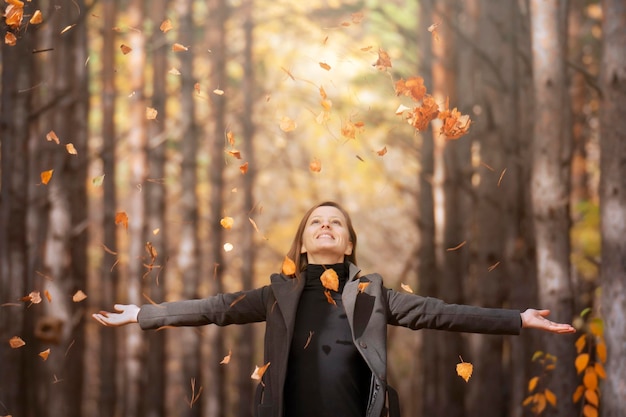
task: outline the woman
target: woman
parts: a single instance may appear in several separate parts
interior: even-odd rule
[[[522,327],[540,329],[556,333],[570,333],[576,331],[571,325],[555,323],[545,318],[550,311],[529,309],[521,313],[517,310],[485,308],[448,304],[440,300],[392,290],[384,287],[381,276],[377,274],[361,275],[356,263],[357,238],[348,213],[335,202],[325,202],[311,208],[302,219],[287,257],[296,263],[294,274],[272,274],[270,284],[258,289],[228,294],[220,294],[204,299],[139,306],[131,305],[115,305],[117,313],[101,312],[92,316],[105,326],[117,326],[138,322],[142,329],[154,329],[164,326],[230,325],[265,321],[265,363],[270,363],[257,390],[257,417],[320,417],[331,416],[354,417],[377,417],[389,414],[393,416],[400,413],[395,392],[386,382],[386,325],[401,326],[416,330],[422,328],[493,334],[519,334]]]

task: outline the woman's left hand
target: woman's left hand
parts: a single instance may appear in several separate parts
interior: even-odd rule
[[[551,310],[544,310],[528,309],[521,314],[522,324],[522,328],[531,328],[538,329],[560,334],[574,333],[577,330],[569,324],[557,323],[546,318],[549,314]]]

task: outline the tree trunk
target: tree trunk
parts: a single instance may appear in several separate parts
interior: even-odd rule
[[[615,0],[604,0],[602,3],[604,16],[603,33],[604,33],[601,81],[603,96],[601,107],[601,181],[600,185],[602,253],[601,284],[601,310],[604,323],[604,333],[608,354],[608,359],[605,365],[607,376],[602,385],[600,407],[602,417],[617,417],[623,415],[626,392],[626,330],[624,326],[626,319],[626,219],[626,140],[626,119],[623,112],[626,107],[626,56],[623,49],[626,44],[626,9],[623,1]]]
[[[530,4],[531,16],[531,28],[535,106],[535,127],[533,133],[533,159],[531,185],[532,194],[534,227],[537,246],[537,263],[540,307],[552,310],[552,319],[561,322],[571,322],[574,315],[570,260],[570,216],[569,207],[571,140],[569,127],[565,124],[570,120],[566,114],[569,110],[567,98],[567,83],[565,67],[566,49],[565,21],[567,8],[566,2],[558,0],[532,0]],[[544,381],[557,397],[558,403],[556,410],[548,409],[549,413],[563,417],[575,415],[577,410],[572,401],[568,401],[575,388],[576,374],[573,366],[575,354],[573,337],[546,333],[543,337],[545,351],[557,357],[558,361],[553,374]]]

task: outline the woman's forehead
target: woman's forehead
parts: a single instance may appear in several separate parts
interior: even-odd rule
[[[332,206],[320,206],[313,210],[309,218],[318,217],[338,217],[345,220],[345,217],[341,210],[336,207]]]

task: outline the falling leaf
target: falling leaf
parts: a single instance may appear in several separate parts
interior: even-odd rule
[[[410,124],[419,131],[425,131],[427,128],[429,123],[437,117],[439,113],[439,108],[433,96],[426,94],[421,105],[408,112],[407,121]]]
[[[326,288],[337,292],[339,288],[339,280],[338,275],[334,269],[328,268],[321,274],[320,279],[324,288]]]
[[[44,294],[47,299],[49,303],[50,301],[51,303],[52,299],[51,295],[48,290],[45,290],[44,293]]]
[[[69,143],[65,145],[67,153],[73,155],[77,155],[77,151],[72,143]]]
[[[342,136],[351,139],[356,139],[356,134],[362,132],[364,125],[364,123],[360,121],[358,122],[347,121],[342,125],[341,132]]]
[[[235,136],[233,132],[232,131],[228,131],[226,134],[226,136],[228,143],[232,146],[234,145],[235,141]]]
[[[124,212],[117,212],[115,218],[115,224],[117,225],[122,224],[127,230],[128,228],[128,220],[129,222],[128,215]]]
[[[360,282],[358,285],[358,291],[361,293],[363,293],[367,287],[370,283],[371,282]]]
[[[283,261],[281,271],[282,269],[282,273],[288,276],[294,275],[296,271],[296,267],[295,262],[288,257],[286,256]]]
[[[241,301],[245,298],[246,298],[246,294],[242,294],[230,303],[229,307],[231,308],[235,305]]]
[[[500,261],[498,261],[493,264],[494,265],[489,266],[487,270],[489,271],[487,272],[490,272],[497,268],[500,263]]]
[[[248,170],[248,166],[249,166],[248,162],[243,163],[245,164],[240,165],[239,169],[242,174],[246,174]]]
[[[309,165],[309,169],[313,172],[321,172],[321,167],[322,169],[321,162],[318,158],[314,158],[313,161],[311,161]]]
[[[47,141],[54,141],[57,145],[60,144],[60,140],[54,131],[51,130],[51,131],[46,134],[46,137]]]
[[[230,150],[228,150],[225,152],[232,156],[236,158],[237,159],[242,159],[240,151],[232,149]]]
[[[233,250],[234,248],[233,244],[226,242],[223,246],[223,248],[225,252],[229,252]]]
[[[319,66],[323,69],[327,71],[330,71],[331,68],[328,64],[323,62],[319,62]]]
[[[47,185],[51,179],[53,174],[54,170],[48,170],[40,173],[41,180],[42,184]]]
[[[388,54],[388,53],[381,49],[379,49],[378,53],[378,57],[377,61],[373,64],[378,70],[384,70],[387,68],[391,68],[392,66],[391,60],[389,55]]]
[[[43,18],[42,14],[40,10],[36,10],[32,16],[29,21],[29,23],[35,25],[39,24],[43,22]]]
[[[501,173],[498,181],[497,186],[500,187],[500,185],[506,172],[506,167]]]
[[[471,121],[468,115],[463,115],[455,108],[449,111],[449,99],[446,100],[445,109],[437,116],[444,122],[439,132],[445,135],[447,139],[457,139],[466,134],[468,131],[471,124]]]
[[[76,24],[71,24],[73,25],[69,25],[64,28],[60,33],[61,35],[67,32],[72,29],[72,28],[76,26]]]
[[[309,331],[309,335],[305,344],[303,348],[305,350],[309,345],[311,341],[314,334],[314,332],[313,331]]]
[[[234,219],[231,217],[225,217],[221,219],[220,222],[221,225],[224,229],[229,230],[231,229],[234,223]]]
[[[402,79],[398,80],[395,84],[395,89],[396,95],[404,95],[410,98],[415,101],[421,101],[425,96],[427,91],[424,85],[424,81],[422,77],[411,77],[406,80]]]
[[[16,336],[13,336],[9,341],[11,348],[16,349],[21,347],[25,345],[26,344],[20,337]]]
[[[402,289],[407,292],[413,294],[414,292],[410,286],[406,284],[402,283],[401,286]]]
[[[219,95],[219,96],[224,95],[224,91],[220,89],[214,89],[213,92],[214,94]]]
[[[4,41],[6,45],[13,46],[15,46],[17,42],[17,38],[16,37],[13,33],[9,32],[8,31],[5,35]]]
[[[295,130],[297,126],[296,122],[290,118],[286,116],[283,116],[280,122],[280,129],[285,132],[289,132]]]
[[[102,175],[95,177],[92,180],[92,184],[97,187],[102,186],[105,175],[106,174],[102,174]]]
[[[456,367],[457,374],[461,377],[467,382],[468,382],[472,374],[473,370],[473,366],[472,364],[467,362],[463,362],[461,358],[462,362],[457,364]]]
[[[47,360],[50,353],[50,348],[47,349],[39,353],[38,355],[45,361]]]
[[[362,12],[356,12],[351,14],[351,20],[354,24],[358,24],[361,22],[364,17],[364,13]]]
[[[121,50],[124,55],[126,55],[132,51],[132,48],[124,44],[121,44],[120,47]]]
[[[325,294],[327,300],[329,304],[336,305],[336,303],[332,296],[331,291],[327,289],[325,290],[324,291],[324,296]]]
[[[164,33],[166,33],[172,29],[173,27],[171,21],[168,19],[167,19],[163,21],[160,26],[160,30]]]
[[[160,228],[156,228],[152,230],[152,234],[154,235],[158,235],[160,231]]]
[[[378,156],[383,156],[387,153],[387,149],[386,146],[381,149],[377,151],[376,152]]]
[[[368,46],[360,48],[361,51],[365,52],[369,51],[373,48],[370,44],[370,46]]]
[[[83,291],[79,290],[73,295],[72,299],[74,303],[75,301],[76,303],[84,300],[88,297],[87,296]]]
[[[175,68],[171,68],[168,72],[169,74],[176,75],[181,75],[180,71],[179,70]]]
[[[438,33],[437,28],[439,25],[439,23],[436,23],[429,26],[428,30],[432,35],[435,41],[439,41],[439,37]]]
[[[23,17],[23,11],[24,3],[20,1],[6,1],[10,4],[6,8],[4,14],[5,19],[5,23],[10,27],[14,29],[18,29],[21,25]]]
[[[38,304],[42,301],[41,297],[40,292],[36,291],[33,291],[26,296],[22,298],[22,301],[29,301],[33,304]]]
[[[224,357],[220,363],[221,364],[229,364],[231,358],[232,352],[230,349],[228,355]]]
[[[157,117],[158,112],[155,108],[147,107],[146,110],[146,119],[149,120],[155,120]]]
[[[270,364],[270,362],[268,362],[268,363],[260,367],[259,366],[255,366],[255,370],[251,376],[252,379],[257,380],[261,380],[261,379],[263,375],[266,371]]]
[[[176,52],[187,51],[188,51],[188,47],[186,47],[183,45],[178,43],[174,43],[172,47],[172,51]]]

